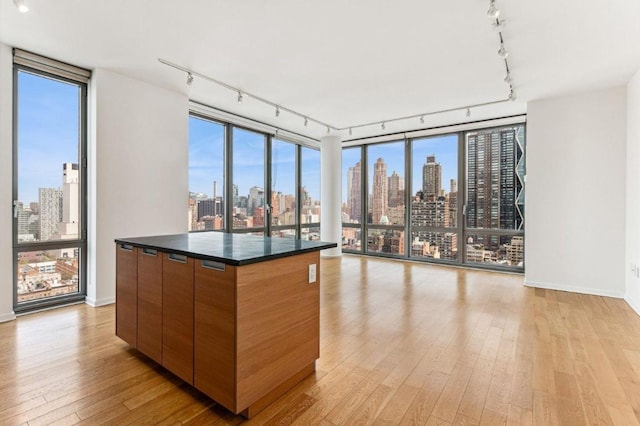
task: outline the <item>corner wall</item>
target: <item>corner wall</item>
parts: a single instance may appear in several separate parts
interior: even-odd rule
[[[186,95],[167,90],[102,69],[93,72],[90,93],[89,202],[89,257],[87,303],[94,306],[115,302],[115,238],[178,233],[187,232],[188,186],[188,99]]]
[[[527,123],[527,162],[525,264],[527,285],[537,287],[616,297],[623,297],[625,293],[625,261],[626,145],[626,91],[624,86],[572,96],[535,101],[528,104]]]
[[[12,143],[13,97],[13,66],[12,51],[10,47],[0,43],[0,183],[0,206],[4,206],[0,215],[0,322],[16,319],[13,310],[13,234],[13,227],[11,209],[13,198],[12,184],[13,180],[12,172],[13,168],[12,163],[13,141]]]
[[[627,123],[626,164],[627,168],[626,181],[626,238],[625,245],[626,249],[625,266],[626,293],[625,300],[640,316],[640,267],[640,69],[631,80],[627,87]],[[631,269],[635,265],[635,274]]]

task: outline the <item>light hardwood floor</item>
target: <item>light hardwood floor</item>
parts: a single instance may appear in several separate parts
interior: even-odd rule
[[[321,317],[321,355],[315,373],[249,421],[233,415],[120,341],[114,334],[114,306],[94,308],[80,305],[20,317],[16,321],[0,324],[0,424],[16,425],[87,424],[297,424],[301,425],[410,424],[446,425],[451,424],[553,424],[564,425],[601,424],[636,425],[640,416],[640,319],[623,300],[522,287],[524,277],[344,255],[341,259],[324,259],[322,264]]]

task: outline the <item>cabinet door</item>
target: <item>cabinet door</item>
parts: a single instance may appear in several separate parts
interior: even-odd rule
[[[202,260],[196,260],[195,271],[195,323],[194,386],[231,411],[236,412],[235,379],[235,267],[217,262]]]
[[[163,276],[163,285],[162,298],[163,304],[162,327],[162,365],[188,383],[193,385],[193,337],[194,289],[193,285],[194,273],[194,260],[186,256],[172,253],[167,253],[162,256]]]
[[[138,339],[137,344],[140,351],[158,363],[162,364],[162,274],[162,258],[161,253],[154,249],[144,248],[138,250],[138,314],[137,312],[138,324],[137,333]]]
[[[237,403],[240,410],[250,406],[289,379],[314,366],[314,362],[319,356],[319,296],[320,276],[313,283],[309,283],[309,265],[319,265],[319,251],[242,266],[236,269],[237,322],[236,327],[237,351]]]
[[[116,335],[125,341],[133,348],[137,348],[137,253],[138,249],[128,244],[116,243]]]

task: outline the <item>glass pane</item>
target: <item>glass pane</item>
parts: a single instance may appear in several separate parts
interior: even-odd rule
[[[225,126],[221,124],[190,115],[189,120],[189,231],[204,230],[220,230],[224,228],[224,154]]]
[[[492,129],[466,133],[467,165],[467,228],[523,230],[524,222],[524,175],[525,169],[524,160],[524,126]]]
[[[19,252],[17,266],[17,299],[18,303],[79,292],[79,248],[74,248],[54,250]]]
[[[17,206],[17,239],[19,243],[39,241],[68,240],[79,239],[81,212],[80,182],[81,174],[79,170],[81,89],[79,85],[58,81],[19,70],[18,75],[18,86],[17,109],[18,113],[17,170],[18,201]]]
[[[301,230],[301,239],[303,240],[316,241],[320,241],[320,228],[318,227],[303,227]]]
[[[259,228],[265,226],[265,193],[264,189],[265,167],[265,151],[266,137],[261,134],[233,127],[233,183],[232,187],[233,195],[233,229],[246,228]]]
[[[320,185],[321,181],[320,170],[320,151],[301,146],[301,181],[303,198],[300,224],[316,223],[320,223]]]
[[[411,239],[411,257],[416,258],[427,258],[445,260],[458,260],[457,246],[458,234],[453,232],[441,232],[420,231],[416,232],[412,232]]]
[[[362,210],[361,197],[362,192],[361,167],[361,149],[358,147],[354,148],[342,149],[342,195],[343,199],[342,218],[342,223],[361,223]]]
[[[274,139],[272,142],[272,163],[271,182],[272,194],[271,198],[272,214],[272,226],[285,225],[296,225],[296,182],[295,178],[296,164],[296,158],[295,145],[290,143]]]
[[[404,201],[405,193],[404,170],[404,142],[395,142],[367,146],[368,170],[369,177],[368,182],[369,199],[368,208],[368,224],[404,224],[405,208]]]
[[[362,233],[361,228],[348,227],[342,226],[342,248],[348,250],[352,250],[361,251],[361,237]]]
[[[412,227],[457,227],[458,215],[457,209],[458,143],[458,135],[453,135],[442,136],[416,140],[412,141],[412,180],[411,223]]]
[[[271,233],[271,237],[278,238],[284,238],[295,239],[296,237],[296,230],[294,229],[272,229]]]
[[[521,235],[509,235],[505,236],[491,235],[475,235],[471,234],[466,237],[466,257],[465,261],[471,263],[487,263],[498,266],[523,267],[524,255],[524,237]]]
[[[405,235],[404,230],[380,229],[368,230],[367,251],[371,253],[381,253],[397,255],[404,255],[404,237]]]

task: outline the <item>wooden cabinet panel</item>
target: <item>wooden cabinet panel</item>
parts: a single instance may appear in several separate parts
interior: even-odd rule
[[[235,357],[235,267],[196,259],[194,284],[195,293],[194,386],[231,411],[236,412]]]
[[[319,269],[319,252],[313,252],[244,266],[237,268],[237,323],[236,327],[237,349],[237,406],[241,409],[248,407],[292,377],[313,365],[319,354],[319,273],[315,283],[308,283],[309,265],[314,263]]]
[[[162,365],[188,383],[193,385],[193,359],[194,293],[193,281],[194,277],[194,259],[185,256],[168,253],[162,256],[163,285],[162,296],[163,309],[162,320]]]
[[[138,249],[126,244],[116,244],[116,335],[125,341],[133,348],[137,348],[137,255]]]
[[[162,363],[162,285],[162,254],[153,249],[142,248],[138,250],[138,337],[137,344],[140,351],[158,363]]]

